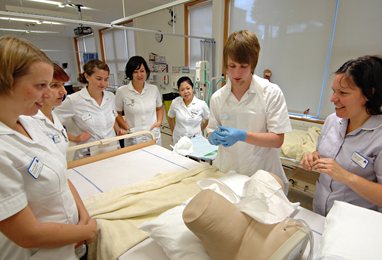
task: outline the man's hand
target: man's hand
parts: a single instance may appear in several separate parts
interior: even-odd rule
[[[227,147],[231,146],[237,142],[240,141],[245,141],[247,136],[246,131],[234,128],[227,127],[223,126],[220,126],[218,130],[219,130],[219,135],[222,136],[221,143],[223,146]]]

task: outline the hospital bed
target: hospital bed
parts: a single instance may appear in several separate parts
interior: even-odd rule
[[[292,127],[292,132],[285,134],[284,143],[280,150],[280,158],[285,172],[290,184],[289,195],[290,201],[300,201],[302,205],[310,209],[315,189],[315,183],[319,176],[319,173],[305,171],[300,165],[300,161],[304,153],[316,150],[317,140],[324,122],[325,121],[312,118],[290,115]]]
[[[86,158],[74,161],[68,163],[68,177],[77,189],[82,199],[85,201],[94,197],[120,188],[142,183],[154,177],[159,172],[173,172],[185,170],[191,170],[201,166],[201,163],[195,161],[175,153],[155,144],[155,140],[98,155],[91,158]],[[131,248],[120,256],[118,259],[141,260],[155,259],[160,260],[168,260],[169,259],[161,248],[154,240],[149,237]],[[320,245],[320,237],[322,233],[325,219],[321,216],[303,208],[298,208],[300,209],[293,218],[305,220],[313,231],[315,240],[314,247],[314,252],[317,252]],[[83,148],[84,146],[78,146],[70,149]],[[307,257],[308,247],[303,257]]]

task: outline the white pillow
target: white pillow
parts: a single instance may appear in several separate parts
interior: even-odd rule
[[[143,230],[149,233],[151,238],[159,245],[170,259],[195,260],[195,259],[202,260],[210,260],[209,256],[207,255],[201,242],[186,226],[183,221],[182,214],[186,204],[182,204],[178,206],[168,210],[153,220],[144,223],[139,227]]]
[[[153,220],[141,224],[140,229],[141,229],[149,233],[151,238],[159,245],[170,259],[195,260],[210,260],[210,258],[206,252],[199,238],[194,235],[194,233],[189,230],[184,223],[182,218],[183,210],[191,199],[186,202],[163,213]],[[231,188],[236,194],[240,196],[242,195],[245,182],[250,179],[248,176],[238,174],[233,171],[219,179],[219,180]]]
[[[345,202],[335,201],[333,206],[326,217],[325,226],[321,242],[321,255],[320,259],[344,259],[348,260],[371,259],[381,259],[382,253],[381,240],[382,242],[382,214],[378,212],[350,204]]]

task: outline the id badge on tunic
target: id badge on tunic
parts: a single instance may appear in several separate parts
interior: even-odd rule
[[[357,152],[353,152],[352,156],[351,157],[352,161],[358,165],[362,168],[365,169],[367,166],[369,162],[364,156]]]
[[[81,119],[84,121],[86,121],[92,118],[91,114],[85,114],[83,115],[82,115]]]
[[[33,178],[37,179],[42,170],[44,165],[43,164],[37,157],[34,157],[32,160],[32,161],[28,168],[28,172]]]
[[[61,142],[61,139],[59,135],[56,134],[52,136],[52,139],[54,142],[56,144]]]

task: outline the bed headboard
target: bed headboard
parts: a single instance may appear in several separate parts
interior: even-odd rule
[[[289,116],[291,121],[292,127],[295,130],[306,130],[311,127],[317,127],[321,129],[324,123],[324,120],[320,119],[314,119],[296,116],[291,115]]]

